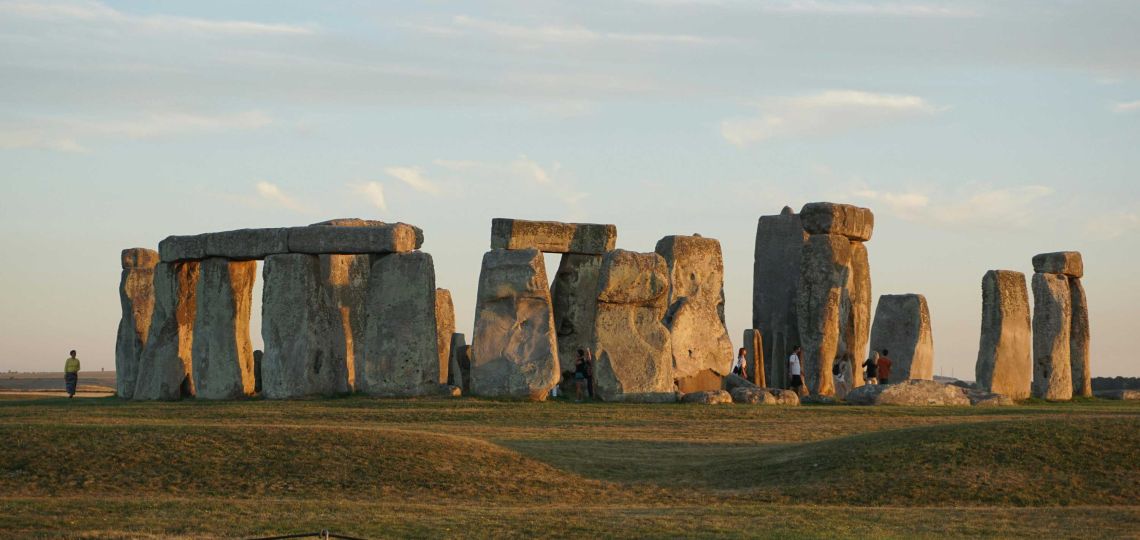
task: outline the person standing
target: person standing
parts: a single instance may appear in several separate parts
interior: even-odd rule
[[[890,372],[892,362],[888,357],[888,349],[883,349],[877,363],[877,375],[879,384],[889,384]]]
[[[583,396],[586,392],[586,388],[588,379],[588,367],[586,357],[586,353],[584,349],[578,349],[577,354],[577,358],[575,364],[574,376],[576,392],[576,402],[583,402]]]
[[[849,382],[852,378],[850,370],[851,368],[850,353],[845,352],[840,354],[837,360],[836,368],[834,371],[836,386],[836,398],[843,399],[850,390],[850,384]]]
[[[738,354],[734,360],[730,372],[747,380],[746,363],[746,351],[743,347],[739,349]]]
[[[787,370],[790,379],[789,383],[791,388],[799,395],[801,395],[801,390],[804,385],[804,381],[802,371],[801,357],[803,348],[797,345],[793,350],[793,353],[789,356]]]
[[[877,363],[879,359],[879,353],[876,351],[872,351],[871,356],[861,365],[864,369],[864,375],[866,380],[866,384],[878,384],[877,377]]]
[[[80,362],[76,355],[76,350],[70,350],[70,356],[65,361],[65,369],[64,367],[66,389],[69,398],[73,398],[76,391],[78,379],[78,373],[80,370]]]

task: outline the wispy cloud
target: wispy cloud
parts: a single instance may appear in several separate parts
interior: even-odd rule
[[[1054,193],[1054,189],[1048,186],[1030,185],[998,188],[977,184],[968,184],[953,192],[941,190],[931,192],[911,191],[892,192],[869,189],[859,189],[852,192],[852,197],[880,210],[884,209],[892,215],[907,221],[933,223],[949,226],[972,228],[997,226],[1017,228],[1030,227],[1034,222],[1034,217],[1046,213],[1041,211],[1040,206],[1045,199]]]
[[[0,127],[0,149],[19,150],[33,149],[38,150],[46,150],[69,153],[86,153],[90,150],[72,138],[60,135],[38,132],[34,130],[7,130]]]
[[[64,152],[89,152],[89,142],[96,139],[122,137],[139,140],[186,134],[252,130],[268,126],[274,119],[260,110],[211,115],[181,112],[156,112],[130,118],[84,118],[60,119],[52,117],[28,119],[0,126],[0,148],[15,149],[43,149]]]
[[[305,35],[315,33],[311,27],[235,20],[215,20],[189,17],[162,15],[136,15],[117,10],[101,2],[26,2],[0,2],[0,16],[56,21],[71,21],[87,23],[107,23],[128,26],[134,29],[157,33],[190,32],[201,34],[236,35]]]
[[[905,2],[862,2],[807,0],[789,0],[791,1],[769,3],[763,6],[764,11],[811,15],[893,16],[900,17],[961,18],[968,17],[976,17],[980,14],[974,10],[935,4],[925,4]]]
[[[584,45],[602,43],[617,43],[633,45],[705,45],[722,41],[724,39],[688,34],[677,34],[604,31],[592,29],[581,25],[565,25],[543,24],[525,25],[461,15],[453,16],[448,25],[404,25],[405,27],[440,36],[484,35],[502,39],[526,46],[546,44]]]
[[[306,206],[300,203],[294,198],[286,194],[275,184],[265,181],[259,181],[256,185],[256,190],[259,197],[263,200],[280,207],[302,213],[311,213],[311,210]]]
[[[1084,227],[1086,233],[1097,237],[1112,239],[1140,230],[1140,214],[1133,212],[1117,212],[1098,215],[1088,220]]]
[[[745,146],[774,138],[828,135],[832,135],[909,118],[935,114],[945,109],[933,105],[920,97],[908,95],[886,94],[847,90],[832,90],[803,96],[766,99],[761,102],[758,116],[725,120],[721,124],[721,135],[729,142],[738,146]]]
[[[1112,108],[1113,112],[1120,113],[1128,113],[1140,111],[1140,99],[1135,101],[1127,102],[1120,102],[1115,104]]]
[[[424,176],[423,171],[418,167],[386,167],[384,172],[406,184],[417,191],[434,195],[440,194],[441,190],[436,184]]]
[[[588,194],[577,190],[574,183],[561,173],[561,165],[557,162],[544,166],[522,154],[516,159],[505,162],[469,160],[451,160],[439,159],[432,162],[436,166],[468,178],[507,178],[525,187],[547,191],[551,196],[568,205],[575,205],[588,196]]]
[[[388,208],[384,192],[383,187],[380,183],[373,181],[363,183],[353,184],[349,186],[355,193],[362,196],[373,206],[385,212]]]

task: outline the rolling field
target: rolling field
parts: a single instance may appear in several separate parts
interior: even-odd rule
[[[516,403],[468,399],[377,400],[358,397],[309,401],[127,403],[114,399],[8,398],[0,401],[0,527],[8,536],[93,538],[254,537],[322,530],[362,537],[849,537],[1140,537],[1140,403],[1090,400],[1064,404],[1035,403],[1011,408],[793,407],[539,403]]]

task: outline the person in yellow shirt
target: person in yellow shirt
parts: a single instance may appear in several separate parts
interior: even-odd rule
[[[70,351],[70,357],[65,360],[65,377],[66,389],[70,399],[75,395],[78,379],[78,373],[80,369],[80,362],[76,355],[76,350]]]

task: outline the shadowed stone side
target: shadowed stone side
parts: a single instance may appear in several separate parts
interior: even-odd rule
[[[594,368],[595,391],[604,401],[675,402],[673,357],[669,332],[661,321],[665,314],[668,288],[667,268],[664,259],[655,253],[637,253],[616,249],[603,258],[599,279],[593,348],[596,360]]]
[[[1033,327],[1033,396],[1050,400],[1071,400],[1073,390],[1070,357],[1071,313],[1071,298],[1068,279],[1062,274],[1035,273],[1032,279],[1032,288],[1034,296]]]
[[[889,348],[891,361],[891,382],[913,379],[933,380],[934,353],[928,304],[924,296],[919,294],[881,295],[876,310],[871,339],[871,349],[878,351]]]
[[[455,319],[453,302],[450,291],[446,289],[437,288],[435,292],[434,313],[436,323],[437,351],[439,358],[440,383],[448,384],[451,377],[450,364],[450,350],[451,340],[455,330]],[[462,388],[461,384],[453,384],[453,386]]]
[[[196,293],[201,264],[195,262],[179,263],[159,263],[154,270],[154,307],[147,340],[142,355],[133,400],[176,400],[185,397],[192,397],[195,393],[192,375],[192,353],[193,331],[197,308]]]
[[[253,394],[255,386],[249,327],[249,317],[257,265],[256,261],[237,262],[219,258],[210,258],[201,261],[201,272],[196,292],[197,307],[192,348],[193,374],[196,397],[204,399],[235,399]]]
[[[390,225],[386,222],[375,220],[368,220],[357,218],[338,218],[312,224],[310,226],[363,227],[386,227]],[[414,231],[415,239],[415,249],[420,249],[424,242],[424,234],[422,229],[416,226],[397,221],[396,225],[411,227]]]
[[[831,371],[831,367],[840,344],[840,314],[843,291],[847,284],[851,258],[851,243],[845,236],[817,234],[810,236],[803,253],[800,284],[797,293],[797,311],[798,323],[804,354],[802,359],[806,385],[811,394],[829,396],[834,394],[834,387]]]
[[[1092,397],[1090,361],[1090,331],[1087,298],[1080,278],[1069,278],[1071,301],[1070,360],[1074,396]]]
[[[1078,278],[1083,277],[1084,271],[1083,260],[1081,254],[1075,251],[1065,251],[1061,252],[1046,253],[1036,255],[1031,259],[1035,273],[1046,273],[1063,274],[1069,277]]]
[[[767,387],[764,351],[762,334],[759,330],[753,329],[744,330],[743,342],[745,350],[747,373],[750,377],[750,381],[760,387]]]
[[[519,250],[493,249],[484,255],[479,280],[474,331],[471,348],[470,393],[481,396],[525,399],[543,401],[558,381],[558,359],[550,293],[542,252],[532,248]]]
[[[567,253],[562,255],[558,271],[553,281],[551,291],[554,322],[557,335],[558,353],[563,381],[571,380],[578,349],[584,349],[593,346],[599,276],[602,263],[602,256]]]
[[[801,210],[800,214],[803,224],[804,230],[811,234],[829,234],[842,235],[852,240],[859,241],[870,241],[874,226],[874,216],[870,209],[850,205],[826,202],[807,203]]]
[[[574,253],[594,255],[601,255],[608,251],[613,250],[616,242],[616,226],[609,224],[587,224],[546,221],[535,221],[501,218],[492,219],[491,250],[500,249],[516,250],[533,248],[546,253]]]
[[[155,299],[154,294],[154,268],[159,259],[158,252],[143,248],[124,249],[121,254],[122,270],[119,292],[121,304],[121,319],[118,327],[115,356],[116,374],[116,393],[120,398],[131,399],[137,384],[141,358],[148,336],[150,326],[152,322]]]
[[[357,364],[357,388],[371,395],[390,397],[430,395],[439,392],[440,370],[435,312],[436,290],[433,258],[427,253],[415,251],[388,255],[378,259],[373,263],[369,280],[367,328],[363,360]]]
[[[799,280],[802,252],[808,236],[804,230],[801,220],[789,207],[785,207],[780,215],[760,217],[758,221],[754,257],[753,309],[752,326],[760,330],[765,348],[765,356],[768,360],[766,378],[772,386],[787,387],[786,362],[794,346],[800,343],[796,311],[796,293]]]
[[[976,382],[980,390],[1006,395],[1013,399],[1024,399],[1029,397],[1033,371],[1031,357],[1032,338],[1027,288],[1024,273],[1006,270],[990,270],[984,276],[982,282],[982,315],[979,351],[976,366]]]
[[[295,253],[322,254],[377,254],[409,252],[415,249],[418,241],[416,229],[410,225],[402,223],[362,226],[320,226],[296,227],[289,229],[288,242],[289,251]]]

